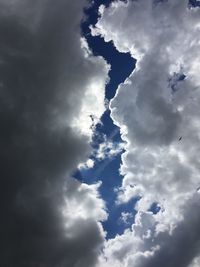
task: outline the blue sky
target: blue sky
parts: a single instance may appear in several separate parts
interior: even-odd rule
[[[101,179],[102,183],[100,190],[101,196],[105,201],[109,216],[107,221],[102,224],[107,234],[107,238],[111,238],[118,234],[122,234],[125,228],[129,227],[133,221],[133,217],[130,221],[130,223],[126,224],[120,220],[121,212],[133,212],[135,201],[134,199],[127,203],[119,205],[116,204],[116,193],[114,189],[120,186],[122,181],[122,177],[119,173],[119,169],[121,162],[121,152],[118,155],[111,158],[112,159],[106,158],[100,162],[96,162],[93,168],[78,171],[78,176],[81,181],[88,183],[92,183]],[[86,20],[82,25],[83,36],[85,37],[91,50],[92,50],[94,55],[99,55],[104,57],[107,62],[111,65],[111,69],[109,73],[110,80],[105,89],[105,97],[109,100],[113,98],[116,92],[118,85],[123,82],[130,75],[134,68],[136,60],[131,57],[129,53],[119,53],[114,46],[112,42],[105,42],[100,36],[92,36],[89,27],[97,22],[99,5],[109,6],[112,1],[102,1],[94,1],[93,6],[85,11],[87,16]],[[120,132],[118,127],[114,125],[112,120],[110,117],[110,111],[106,109],[106,112],[102,115],[101,120],[102,124],[98,124],[96,127],[96,132],[93,138],[93,146],[95,147],[99,145],[100,140],[99,136],[104,135],[112,142],[121,142]]]

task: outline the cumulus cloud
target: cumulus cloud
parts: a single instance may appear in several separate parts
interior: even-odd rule
[[[78,166],[79,169],[89,169],[94,167],[94,160],[93,160],[89,158],[85,163],[80,163]]]
[[[119,235],[112,239],[107,241],[104,252],[102,257],[100,266],[106,267],[111,265],[119,267],[123,266],[146,267],[161,266],[172,267],[179,266],[184,267],[197,266],[199,260],[196,256],[200,252],[199,247],[200,243],[199,226],[199,220],[200,216],[199,211],[199,195],[196,194],[193,199],[186,204],[183,214],[184,219],[176,225],[176,227],[171,234],[167,231],[158,232],[157,229],[158,222],[152,212],[140,212],[136,214],[135,222],[130,230],[126,230],[124,234],[120,236]],[[196,212],[193,212],[195,208]]]
[[[105,251],[106,258],[112,258],[116,266],[174,266],[187,267],[190,263],[195,266],[199,252],[199,233],[197,226],[199,219],[198,206],[196,196],[200,183],[199,160],[197,156],[200,150],[200,136],[199,111],[200,95],[199,90],[200,82],[199,75],[200,59],[199,55],[200,43],[200,9],[192,7],[186,0],[150,1],[142,0],[138,1],[116,1],[108,8],[100,8],[101,17],[91,32],[95,35],[101,34],[107,42],[111,40],[120,52],[130,52],[131,56],[137,59],[136,67],[132,74],[124,83],[120,85],[115,96],[110,105],[111,115],[115,124],[120,127],[122,138],[126,143],[125,150],[122,157],[121,173],[124,177],[118,196],[118,202],[126,202],[135,197],[141,197],[135,207],[139,214],[144,218],[140,224],[145,233],[138,235],[134,228],[138,225],[137,218],[132,231],[128,231],[112,240],[108,241]],[[149,211],[154,203],[158,203],[160,210],[157,214],[150,214]],[[121,256],[124,265],[118,260]],[[116,246],[118,252],[114,253]]]
[[[1,256],[0,265],[5,266],[53,266],[94,266],[104,237],[99,221],[106,218],[103,202],[98,195],[98,186],[94,185],[89,186],[77,184],[75,180],[70,180],[70,174],[77,165],[87,159],[91,149],[89,143],[91,138],[93,123],[91,116],[95,117],[97,123],[104,110],[104,89],[107,78],[108,66],[102,58],[92,56],[80,34],[80,24],[86,1],[47,0],[25,1],[21,0],[13,1],[0,0],[0,111],[1,131],[0,135],[1,181],[0,191],[1,199],[0,206],[1,212],[0,251]],[[89,212],[90,208],[96,212]]]

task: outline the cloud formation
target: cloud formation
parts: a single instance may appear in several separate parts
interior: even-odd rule
[[[199,54],[200,44],[200,9],[191,7],[186,0],[150,1],[141,0],[139,1],[116,1],[108,8],[100,8],[101,17],[92,31],[94,35],[102,35],[106,41],[112,40],[117,49],[121,52],[130,52],[131,56],[137,59],[136,67],[132,74],[124,83],[120,85],[115,96],[110,105],[111,115],[115,124],[120,127],[122,138],[126,143],[125,152],[122,156],[121,173],[124,177],[118,196],[118,202],[126,202],[135,197],[141,197],[135,207],[138,212],[135,222],[130,230],[126,230],[124,234],[108,241],[105,247],[105,257],[100,266],[121,266],[148,267],[159,266],[182,267],[195,266],[199,252],[199,233],[197,225],[200,219],[198,211],[199,196],[196,195],[199,190],[200,180],[199,160],[197,156],[200,150],[200,126],[199,122],[200,84],[199,74],[200,60]],[[160,207],[160,211],[153,213],[149,211],[155,202]]]
[[[85,161],[90,153],[90,140],[94,121],[90,121],[92,115],[97,122],[104,110],[104,88],[107,80],[108,66],[102,58],[92,56],[80,34],[80,25],[86,1],[46,0],[26,1],[20,0],[12,1],[0,0],[0,119],[1,123],[0,154],[1,163],[0,171],[1,219],[0,242],[0,265],[21,267],[42,266],[54,267],[61,266],[95,266],[104,237],[99,221],[106,218],[103,202],[98,195],[98,185],[82,185],[70,178],[70,174],[79,163]],[[94,215],[90,209],[96,210]]]

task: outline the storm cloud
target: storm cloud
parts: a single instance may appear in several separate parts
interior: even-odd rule
[[[104,237],[99,221],[105,218],[104,204],[98,194],[98,185],[91,186],[83,185],[69,177],[79,163],[86,160],[90,152],[90,140],[92,123],[90,118],[91,114],[98,120],[104,110],[104,87],[107,79],[108,67],[101,57],[93,58],[80,34],[80,25],[86,1],[51,0],[35,1],[12,0],[8,1],[0,0],[0,120],[1,124],[0,141],[0,191],[1,199],[0,203],[1,217],[0,242],[0,266],[6,266],[28,267],[33,266],[94,266]],[[96,210],[95,216],[88,211],[91,206]],[[83,213],[77,213],[81,201]],[[98,103],[97,109],[88,103],[92,102]],[[73,192],[74,202],[69,200]]]

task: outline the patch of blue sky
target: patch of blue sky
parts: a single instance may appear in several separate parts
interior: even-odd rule
[[[134,219],[134,206],[137,200],[133,199],[127,203],[121,204],[120,205],[116,204],[117,193],[115,189],[121,186],[122,177],[119,172],[121,161],[121,156],[123,149],[118,153],[111,156],[106,155],[98,159],[94,152],[90,158],[94,163],[90,168],[80,168],[74,173],[74,177],[82,182],[89,184],[92,184],[98,181],[102,182],[100,189],[100,193],[106,204],[107,210],[109,215],[107,220],[102,224],[107,234],[107,238],[111,238],[118,234],[122,234],[125,229],[130,226]],[[109,73],[110,81],[106,87],[105,96],[108,101],[113,98],[116,92],[118,85],[123,82],[131,73],[135,67],[136,61],[127,53],[119,53],[114,46],[112,42],[105,42],[103,38],[96,36],[95,37],[90,34],[89,26],[96,24],[98,17],[98,9],[101,4],[108,6],[112,1],[110,0],[95,0],[90,8],[85,11],[87,19],[82,23],[82,33],[94,55],[101,56],[111,65],[111,69]],[[97,151],[101,144],[105,143],[106,141],[115,144],[120,144],[122,141],[120,135],[119,128],[113,124],[113,122],[111,118],[109,109],[102,115],[101,123],[96,126],[96,131],[94,134],[92,143],[93,151]]]
[[[109,239],[113,238],[117,235],[119,235],[123,234],[126,229],[130,229],[131,226],[134,222],[136,212],[134,209],[135,203],[136,203],[138,199],[134,198],[127,203],[119,204],[121,205],[116,205],[115,203],[109,204],[109,214],[108,219],[104,222],[102,223],[104,228],[107,233],[107,234],[106,238]]]
[[[106,98],[109,100],[113,98],[115,94],[117,88],[119,84],[123,82],[131,73],[135,67],[136,60],[131,57],[129,53],[119,53],[114,46],[112,42],[105,42],[103,38],[99,36],[92,36],[89,26],[93,25],[97,22],[98,16],[98,10],[99,6],[103,4],[107,7],[112,1],[110,0],[95,0],[90,8],[85,11],[87,18],[82,24],[82,32],[88,43],[88,44],[94,55],[102,55],[111,66],[111,69],[109,73],[109,76],[111,80],[106,89]]]
[[[161,209],[161,208],[158,203],[154,202],[151,206],[149,210],[150,211],[154,213],[152,214],[157,214]]]
[[[100,188],[100,193],[102,197],[106,203],[107,210],[109,215],[107,221],[103,222],[103,226],[107,234],[107,238],[109,239],[114,237],[118,234],[123,234],[124,230],[130,227],[134,220],[135,211],[134,210],[134,206],[138,199],[132,199],[127,203],[120,204],[116,204],[117,193],[116,188],[120,187],[121,183],[122,177],[119,173],[119,166],[121,162],[121,154],[119,154],[113,158],[106,158],[101,161],[96,161],[93,168],[78,170],[76,176],[82,181],[88,184],[92,184],[98,181],[102,181],[102,185]],[[131,213],[132,215],[127,220],[123,222],[122,213]]]
[[[185,80],[186,76],[184,73],[180,72],[181,73],[174,73],[172,77],[169,78],[169,85],[172,91],[172,93],[174,93],[180,89],[179,83],[184,80]]]
[[[193,7],[200,7],[200,0],[189,0],[189,5]]]

